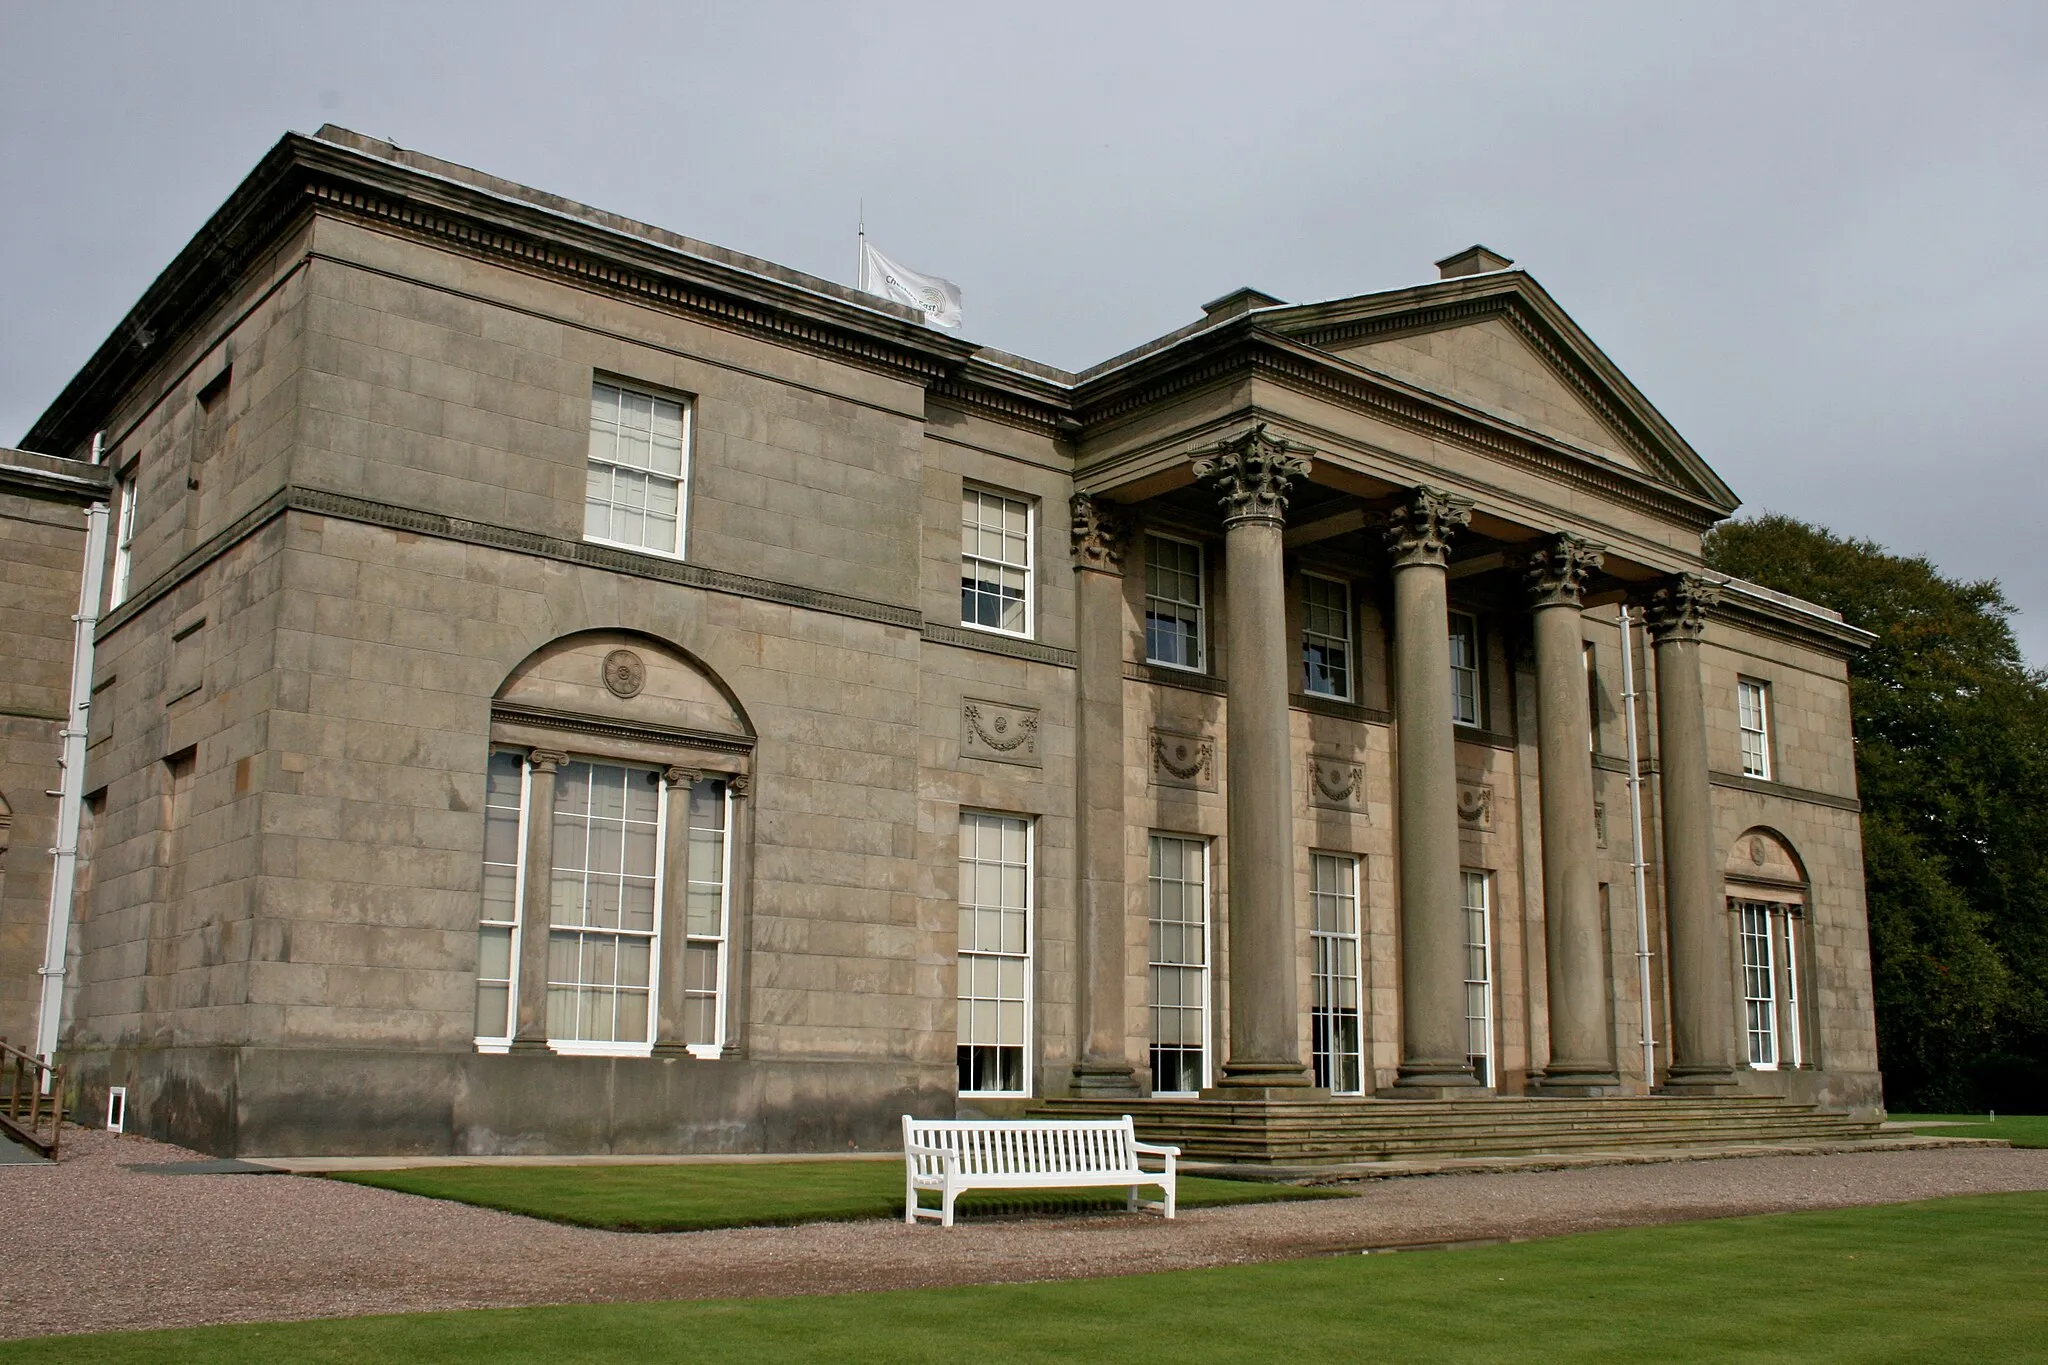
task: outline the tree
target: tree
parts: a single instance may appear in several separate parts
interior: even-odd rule
[[[2048,1109],[2048,676],[2026,667],[2010,627],[2013,608],[1996,582],[1944,578],[1934,565],[1777,514],[1716,527],[1706,540],[1710,566],[1829,607],[1877,637],[1873,647],[1850,660],[1880,1054],[1889,1106],[1900,1109]]]

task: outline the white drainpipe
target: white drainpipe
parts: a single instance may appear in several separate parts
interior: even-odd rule
[[[1641,1039],[1646,1084],[1655,1088],[1655,1043],[1652,1026],[1652,959],[1648,930],[1641,767],[1639,747],[1631,613],[1626,605],[1620,607],[1621,659],[1624,673],[1623,702],[1628,770],[1627,785],[1630,807],[1631,854],[1636,912],[1637,951],[1642,1018]]]
[[[58,825],[52,875],[44,965],[41,969],[40,999],[35,1050],[46,1063],[53,1061],[60,1027],[69,930],[77,873],[78,849],[84,792],[88,712],[90,705],[95,643],[110,509],[103,501],[86,508],[87,532],[78,612],[74,617],[74,642],[67,723],[61,737]],[[92,460],[96,466],[102,460],[102,435],[94,435]]]

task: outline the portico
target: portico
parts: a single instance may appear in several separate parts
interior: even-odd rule
[[[1382,602],[1368,614],[1383,625],[1381,666],[1386,706],[1329,707],[1316,723],[1356,731],[1353,750],[1390,752],[1397,955],[1398,1049],[1383,1093],[1413,1100],[1516,1092],[1580,1098],[1620,1094],[1615,995],[1629,986],[1613,969],[1594,762],[1588,607],[1707,596],[1703,583],[1612,554],[1580,526],[1527,525],[1483,508],[1473,495],[1425,484],[1373,488],[1334,451],[1315,448],[1253,412],[1235,433],[1185,450],[1177,484],[1154,471],[1150,497],[1117,503],[1114,490],[1075,496],[1076,569],[1089,586],[1081,596],[1079,693],[1087,697],[1147,684],[1202,688],[1224,699],[1216,745],[1227,756],[1219,789],[1228,884],[1228,975],[1221,987],[1217,1099],[1296,1101],[1315,1096],[1301,996],[1310,933],[1297,873],[1316,836],[1304,828],[1301,794],[1316,778],[1290,712],[1315,703],[1289,674],[1302,666],[1297,553],[1306,549]],[[1482,600],[1535,734],[1512,736],[1533,772],[1539,898],[1528,910],[1545,1009],[1529,1030],[1549,1044],[1514,1081],[1475,1076],[1468,1004],[1473,946],[1467,934],[1459,750],[1484,732],[1454,717],[1452,582],[1462,600]],[[1182,678],[1111,650],[1109,640],[1143,644],[1127,626],[1137,593],[1109,591],[1134,525],[1195,526],[1211,498],[1224,639],[1217,672]],[[1706,727],[1695,661],[1682,653],[1684,634],[1658,606],[1651,625],[1668,706],[1690,706],[1690,720],[1660,718],[1664,780],[1704,788]],[[1142,981],[1107,965],[1117,904],[1135,917],[1137,896],[1110,886],[1115,858],[1094,857],[1081,941],[1094,948],[1082,1032],[1111,1053],[1106,1022],[1131,1010],[1119,991]],[[1672,892],[1691,919],[1675,929],[1673,954],[1694,972],[1674,993],[1679,1040],[1717,1036],[1714,945],[1711,887]],[[1125,791],[1111,727],[1130,720],[1130,705],[1105,709],[1078,753],[1080,791]],[[1125,1055],[1112,1092],[1139,1093],[1143,1069]],[[1100,1093],[1103,1063],[1090,1059],[1075,1093]],[[1668,822],[1664,839],[1699,842],[1706,826]],[[1698,810],[1699,791],[1663,795],[1666,809]],[[1681,1040],[1679,1077],[1693,1090],[1692,1054]],[[1665,1083],[1662,1074],[1630,1082],[1635,1094]],[[1117,528],[1113,561],[1100,547],[1110,525]]]

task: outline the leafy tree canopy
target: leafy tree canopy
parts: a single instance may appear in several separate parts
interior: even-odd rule
[[[1775,514],[1719,526],[1706,539],[1709,566],[1835,609],[1877,638],[1872,648],[1850,660],[1880,1050],[1888,1104],[1899,1109],[2048,1109],[2048,676],[2025,666],[2009,623],[2014,609],[1996,582],[1950,580],[1925,558],[1893,555],[1880,546]]]

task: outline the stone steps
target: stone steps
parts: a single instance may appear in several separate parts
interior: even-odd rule
[[[1062,1099],[1047,1101],[1033,1112],[1050,1117],[1113,1117],[1129,1112],[1142,1140],[1178,1144],[1186,1161],[1238,1165],[1311,1165],[1382,1162],[1422,1163],[1492,1158],[1653,1151],[1681,1154],[1692,1151],[1890,1142],[1876,1123],[1785,1101],[1746,1098],[1684,1099],[1651,1096],[1588,1100],[1509,1097],[1434,1101],[1347,1099],[1292,1101]]]

